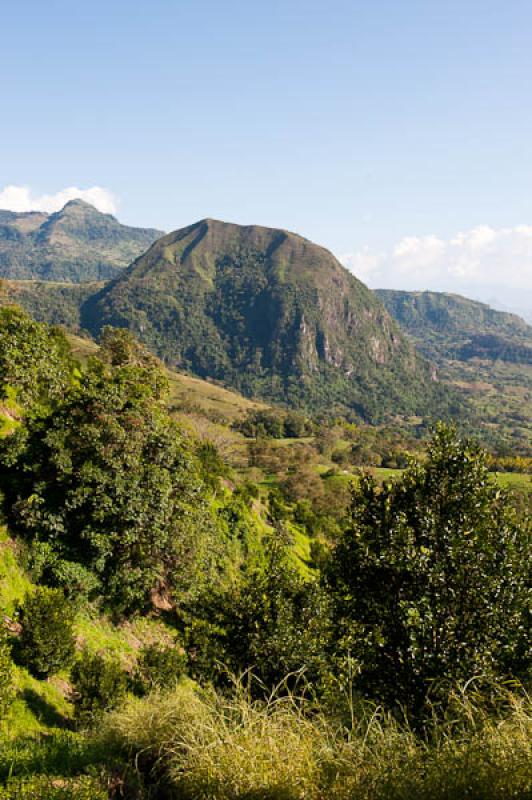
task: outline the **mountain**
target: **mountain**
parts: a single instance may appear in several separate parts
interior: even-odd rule
[[[0,303],[14,303],[25,309],[39,322],[45,322],[52,325],[61,325],[74,332],[80,332],[80,308],[86,300],[105,285],[106,281],[67,282],[36,280],[4,280],[1,287]]]
[[[111,215],[102,213],[92,206],[80,200],[72,200],[56,213],[48,214],[37,212],[18,213],[0,210],[0,278],[15,279],[38,279],[73,282],[111,279],[163,234],[159,230],[129,227],[121,224]]]
[[[453,294],[430,292],[414,292],[378,290],[377,294],[391,314],[408,334],[419,350],[436,364],[440,379],[460,392],[479,420],[478,429],[484,440],[502,452],[530,454],[532,448],[532,327],[517,315],[492,309],[488,305]]]
[[[442,389],[432,378],[428,366],[417,354],[377,297],[350,273],[328,251],[295,234],[283,230],[252,226],[242,226],[206,219],[160,238],[123,273],[82,304],[80,325],[96,336],[105,324],[129,328],[171,367],[187,370],[201,377],[219,380],[247,395],[331,413],[351,413],[373,421],[392,414],[424,414],[441,409]]]
[[[389,312],[415,340],[418,347],[426,356],[434,360],[449,359],[465,361],[475,358],[493,361],[500,360],[506,362],[532,364],[532,327],[515,314],[494,310],[488,305],[453,294],[433,292],[412,292],[388,290],[377,290],[377,294]]]

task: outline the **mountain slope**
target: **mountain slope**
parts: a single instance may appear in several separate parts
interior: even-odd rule
[[[419,349],[432,359],[438,360],[450,358],[463,361],[473,358],[532,364],[532,327],[515,314],[494,310],[488,305],[453,294],[433,292],[413,292],[389,290],[377,290],[377,294],[389,312],[415,340]]]
[[[163,233],[154,229],[135,228],[122,225],[111,215],[102,213],[82,200],[73,200],[66,204],[62,210],[49,215],[39,212],[18,213],[0,210],[0,277],[11,279],[40,279],[72,282],[109,279],[115,276],[135,258],[145,251]]]
[[[518,452],[528,455],[532,450],[532,328],[517,315],[495,310],[484,304],[457,295],[433,292],[414,292],[379,290],[377,294],[390,312],[408,333],[419,350],[436,364],[441,380],[456,387],[475,410],[482,438],[503,452],[506,447],[511,454]]]
[[[427,365],[419,357],[374,294],[337,262],[330,252],[291,232],[254,226],[240,226],[207,219],[159,239],[144,255],[82,306],[81,325],[96,335],[105,323],[129,328],[170,366],[188,370],[201,377],[216,378],[246,394],[332,413],[350,411],[373,421],[389,414],[427,413],[438,408],[440,388],[431,378]]]

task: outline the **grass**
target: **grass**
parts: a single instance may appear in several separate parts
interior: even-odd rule
[[[266,408],[265,404],[250,400],[235,392],[213,383],[181,373],[167,370],[170,387],[169,406],[196,409],[208,414],[214,414],[230,423],[243,417],[248,410]]]
[[[48,733],[45,737],[37,738],[26,735],[15,739],[3,740],[0,752],[0,800],[103,800],[109,797],[105,776],[90,774],[101,770],[94,767],[104,760],[104,754],[100,751],[84,736],[68,731],[56,731]]]
[[[16,545],[9,536],[5,526],[0,526],[0,612],[12,617],[16,606],[23,598],[32,585],[20,564],[20,559]]]
[[[26,670],[20,667],[15,667],[15,676],[16,698],[12,705],[6,718],[0,723],[0,727],[3,737],[13,741],[22,736],[47,734],[56,729],[61,729],[70,724],[72,709],[65,695],[66,676],[55,676],[46,681],[37,680]]]
[[[101,616],[92,616],[86,612],[77,616],[75,624],[75,630],[79,646],[85,647],[92,653],[102,653],[109,657],[118,659],[126,670],[130,669],[135,662],[137,651],[144,645],[155,641],[168,643],[175,642],[175,631],[161,619],[146,617],[139,617],[120,625],[115,625],[109,620]]]
[[[273,697],[266,703],[251,702],[241,686],[232,699],[210,692],[201,692],[186,683],[170,694],[130,701],[126,706],[108,717],[102,733],[108,752],[120,753],[139,769],[147,784],[155,783],[163,795],[189,800],[324,800],[508,800],[531,800],[532,717],[527,699],[508,694],[498,715],[490,715],[478,702],[457,695],[449,719],[435,723],[424,738],[376,708],[363,708],[347,730],[314,709],[310,714],[304,702],[292,697]]]
[[[495,477],[500,487],[505,488],[532,493],[532,475],[528,474],[516,473],[508,472],[510,473],[495,473]]]
[[[302,578],[311,578],[313,575],[313,571],[309,566],[311,559],[311,539],[305,533],[295,526],[289,525],[288,527],[292,540],[291,546],[289,551],[293,566],[297,569]]]
[[[532,494],[532,477],[530,474],[511,472],[496,472],[491,475],[501,488]],[[379,467],[371,467],[366,470],[374,475],[380,482],[387,480],[392,480],[400,477],[405,470]],[[325,477],[323,478],[328,481],[338,481],[343,482],[356,481],[359,476],[346,472]],[[326,467],[321,467],[321,473],[326,471]]]

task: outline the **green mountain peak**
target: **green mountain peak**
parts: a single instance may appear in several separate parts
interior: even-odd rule
[[[332,413],[348,412],[373,420],[385,415],[425,412],[434,405],[439,389],[431,379],[428,365],[421,360],[376,296],[341,265],[329,251],[292,232],[253,225],[237,225],[207,218],[163,236],[111,283],[87,301],[82,308],[82,325],[96,334],[106,324],[129,328],[169,365],[220,381],[248,395]]]

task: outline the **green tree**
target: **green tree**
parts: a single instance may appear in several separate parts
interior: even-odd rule
[[[41,565],[42,579],[54,584],[60,575],[82,575],[68,564],[80,564],[99,579],[92,592],[106,597],[117,613],[148,605],[151,591],[161,587],[170,588],[176,597],[209,579],[209,570],[222,544],[217,542],[197,460],[187,439],[178,426],[170,419],[154,395],[151,372],[135,365],[112,368],[95,361],[65,402],[45,420],[34,419],[0,444],[1,481],[6,497],[6,508],[12,524],[37,550],[43,542],[52,548],[53,559]],[[83,572],[83,586],[91,586]]]
[[[124,328],[116,328],[109,326],[103,326],[100,336],[99,360],[114,367],[137,367],[142,369],[143,376],[142,380],[149,385],[156,400],[163,397],[168,393],[169,383],[162,364],[145,346],[138,342],[131,332]]]
[[[360,671],[357,687],[367,696],[392,706],[399,703],[416,713],[422,708],[428,693],[439,686],[464,681],[476,675],[501,675],[515,662],[524,633],[525,535],[506,496],[490,479],[484,454],[476,444],[460,439],[452,429],[440,425],[429,446],[426,462],[411,465],[401,478],[380,488],[371,477],[362,478],[353,495],[350,522],[336,547],[326,573],[326,584],[332,598],[334,634],[337,656],[356,658]]]
[[[15,306],[0,307],[0,395],[5,397],[8,388],[15,390],[17,398],[23,405],[30,406],[36,403],[48,404],[61,399],[70,387],[74,365],[68,342],[61,330],[36,322],[25,312]]]
[[[74,616],[71,606],[60,589],[53,589],[46,587],[39,587],[31,593],[27,594],[20,610],[20,620],[22,628],[18,649],[18,659],[38,677],[46,677],[69,665],[74,655],[75,645],[73,626]]]

